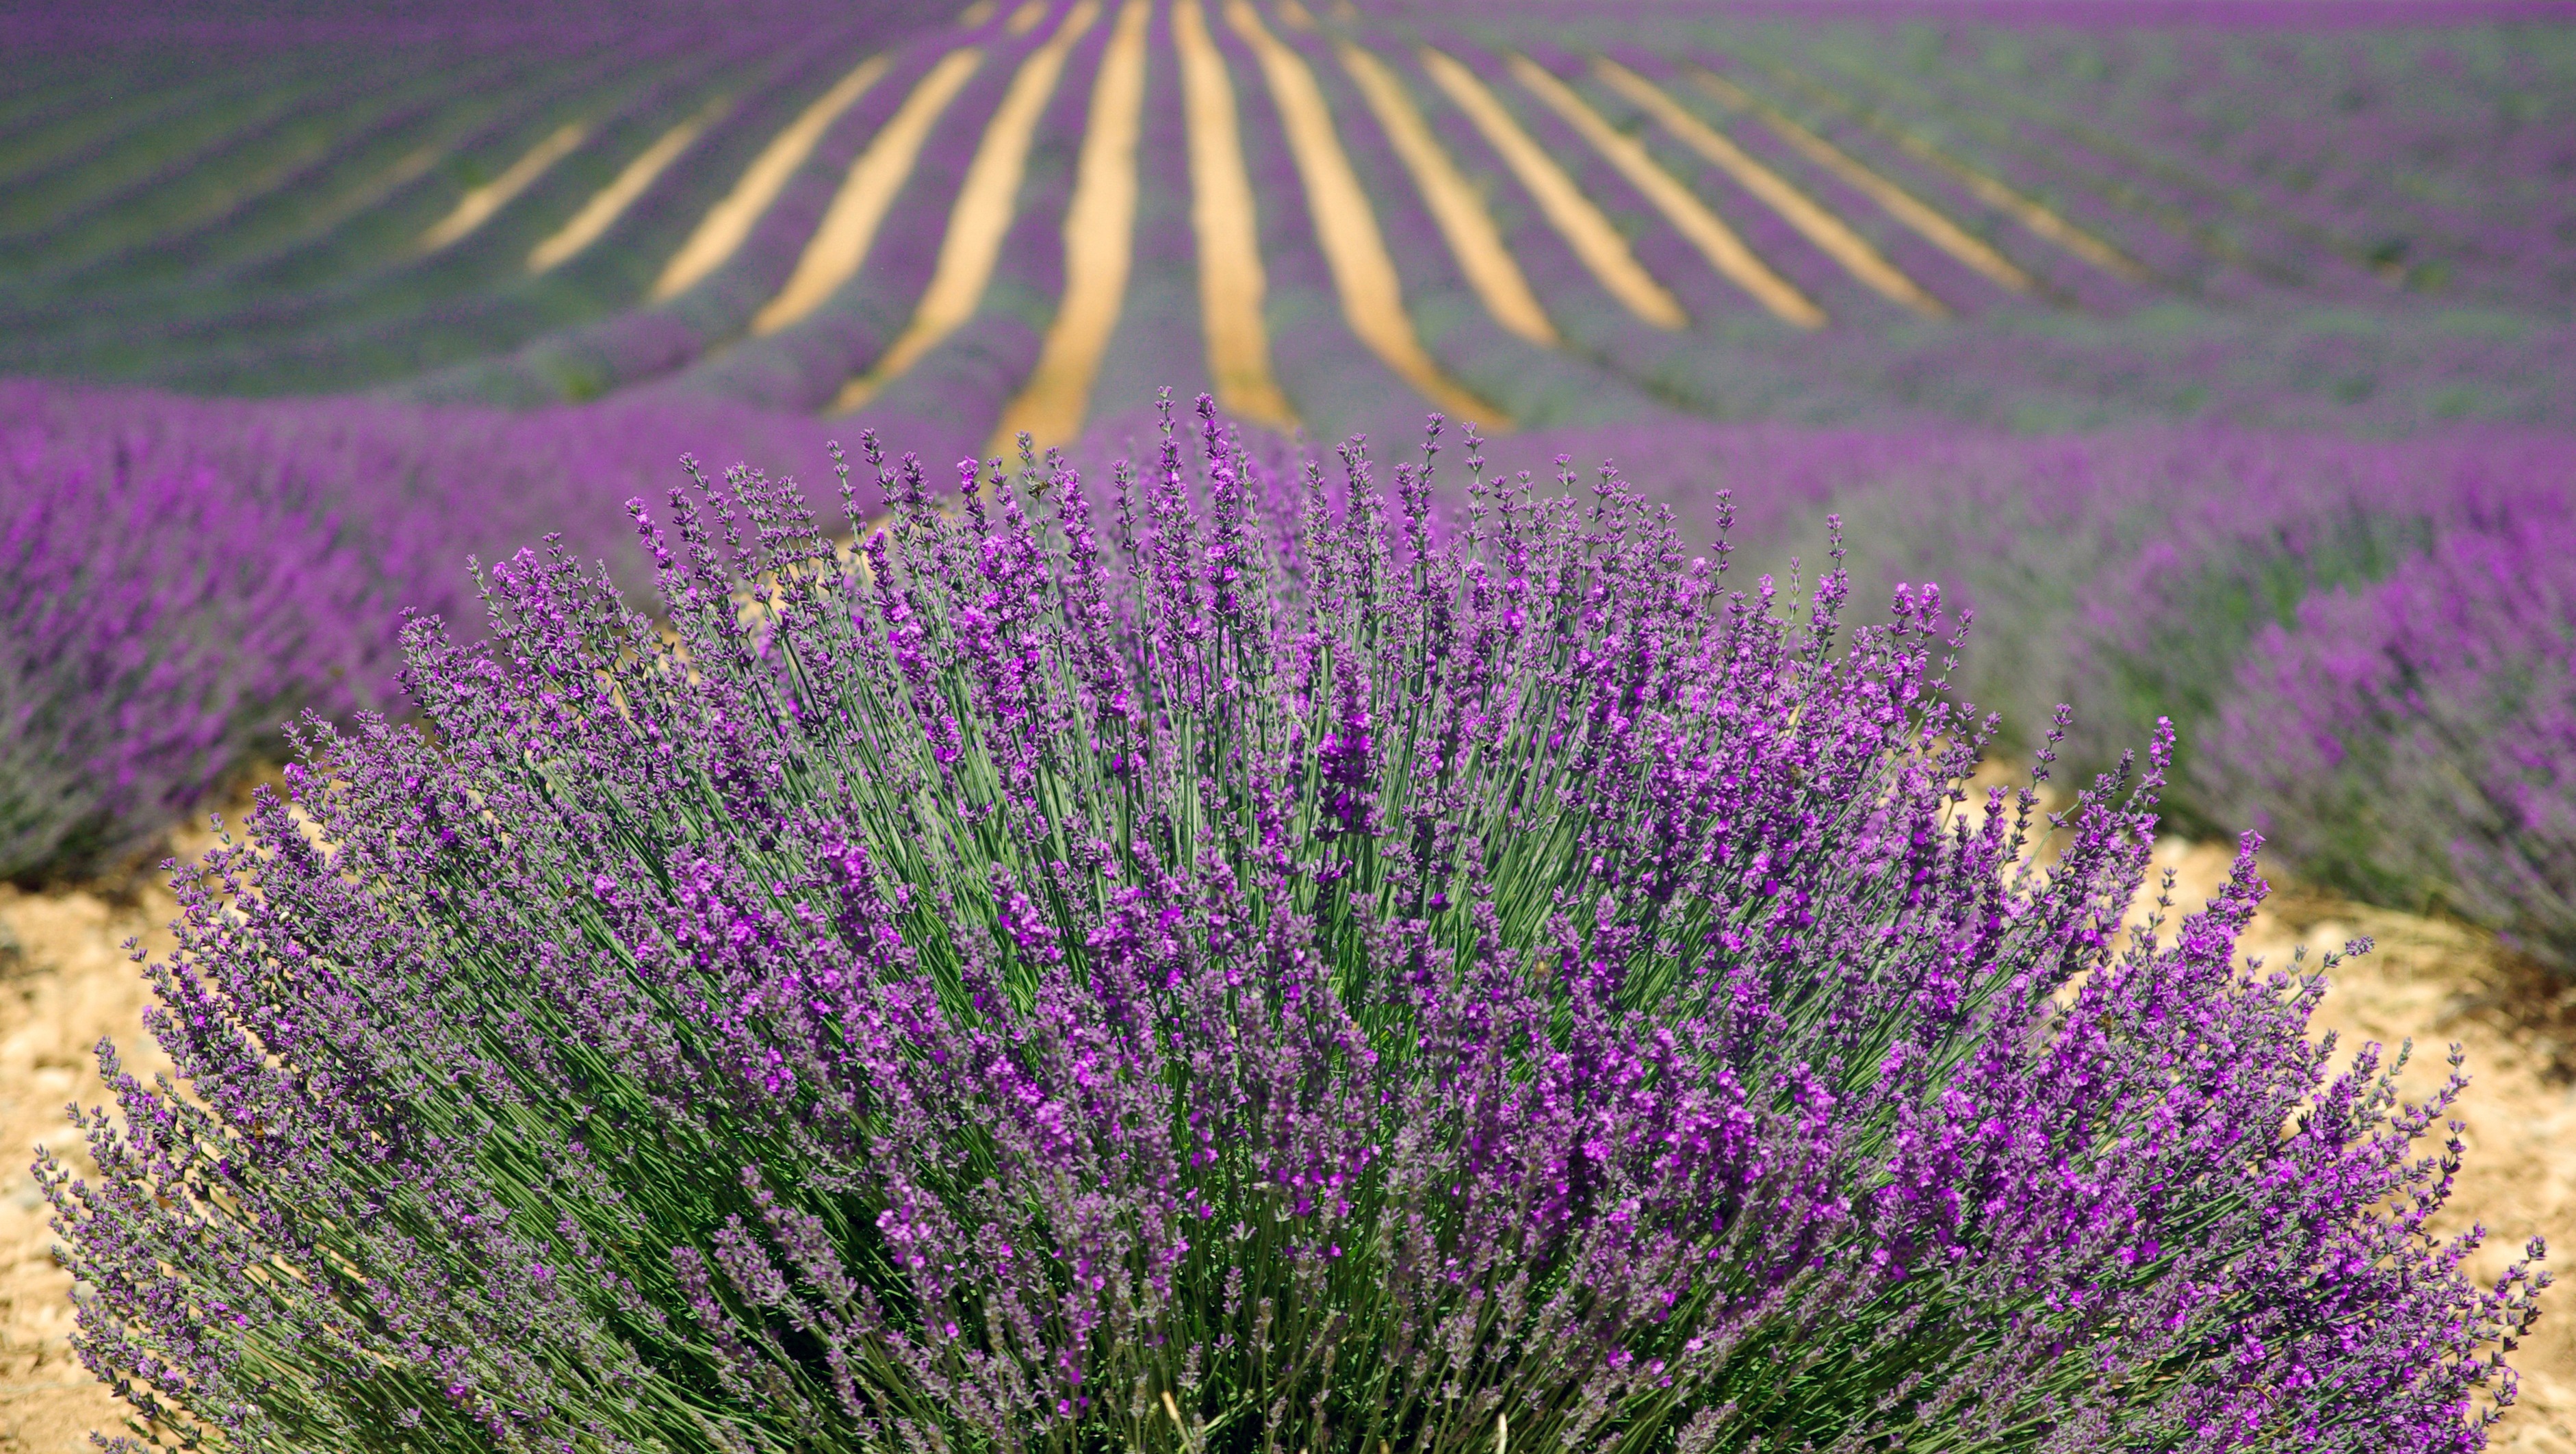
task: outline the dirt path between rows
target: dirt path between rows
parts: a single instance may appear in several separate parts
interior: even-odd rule
[[[0,1373],[0,1452],[86,1450],[91,1428],[119,1430],[123,1407],[73,1358],[68,1341],[73,1319],[69,1278],[51,1256],[50,1212],[29,1172],[31,1149],[39,1143],[87,1168],[63,1110],[72,1099],[95,1105],[106,1098],[91,1049],[102,1035],[114,1036],[129,1068],[147,1076],[170,1067],[139,1023],[151,992],[119,944],[137,935],[152,952],[167,952],[176,902],[158,886],[112,897],[84,890],[30,896],[0,886],[0,891],[0,1078]]]
[[[0,886],[0,1147],[0,1392],[0,1454],[62,1454],[87,1447],[90,1429],[117,1429],[121,1410],[69,1353],[69,1279],[52,1260],[49,1214],[27,1171],[25,1149],[40,1142],[78,1159],[60,1111],[67,1101],[103,1099],[90,1048],[102,1034],[115,1036],[131,1067],[144,1074],[167,1068],[138,1025],[149,991],[119,945],[131,935],[149,951],[167,951],[174,904],[166,890],[149,884],[116,893],[88,889],[29,895]],[[2463,1043],[2474,1079],[2462,1109],[2469,1155],[2454,1200],[2456,1224],[2477,1216],[2495,1233],[2474,1266],[2491,1279],[2534,1231],[2547,1235],[2563,1260],[2576,1248],[2576,1087],[2552,1068],[2561,1051],[2553,1041],[2479,998],[2513,986],[2487,945],[2467,930],[2411,916],[2284,893],[2259,919],[2245,947],[2277,964],[2298,944],[2334,946],[2358,933],[2372,935],[2380,948],[2344,969],[2322,1010],[2321,1025],[2341,1031],[2345,1044],[2415,1038],[2420,1049],[2407,1080],[2418,1094],[2439,1083],[2446,1043]],[[2519,1454],[2576,1454],[2576,1277],[2571,1276],[2517,1361],[2524,1372],[2524,1396],[2495,1447]],[[2196,906],[2224,878],[2229,849],[2175,841],[2160,847],[2158,860],[2179,872],[2179,903]]]

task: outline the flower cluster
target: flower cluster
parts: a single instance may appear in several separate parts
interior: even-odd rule
[[[41,1165],[81,1297],[80,1356],[175,1437],[278,1450],[1760,1448],[2473,1450],[2513,1383],[2501,1360],[2547,1279],[2526,1264],[2480,1288],[2461,1269],[2474,1240],[2431,1233],[2457,1153],[2417,1154],[2459,1085],[2408,1105],[2374,1046],[2341,1070],[2305,1034],[2321,977],[2239,967],[2233,944],[2262,894],[2249,849],[2222,895],[2171,932],[2117,930],[2146,865],[2168,740],[2043,821],[2034,792],[1965,793],[1986,730],[1945,695],[1956,638],[1934,589],[1899,590],[1884,624],[1846,625],[1847,576],[1743,580],[1606,472],[1585,500],[1483,477],[1472,432],[1458,518],[1432,521],[1438,427],[1384,495],[1364,447],[1285,476],[1263,469],[1201,403],[1197,447],[1166,414],[1159,453],[1097,493],[1058,461],[961,468],[954,502],[867,443],[891,526],[844,548],[817,532],[794,489],[744,471],[636,515],[668,615],[656,625],[557,550],[492,570],[490,638],[464,647],[421,620],[406,637],[425,725],[311,726],[291,791],[180,880],[186,915],[153,1025],[186,1083],[144,1086],[103,1055],[120,1107],[81,1114],[100,1176]]]

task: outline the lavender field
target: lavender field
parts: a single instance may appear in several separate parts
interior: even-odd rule
[[[926,10],[771,7],[604,30],[464,7],[450,21],[114,21],[86,8],[17,17],[0,217],[0,309],[14,372],[238,396],[351,392],[518,406],[640,392],[897,422],[925,412],[975,446],[1022,423],[1053,444],[1164,386],[1318,438],[1414,424],[1427,407],[1527,429],[1665,415],[1866,425],[1951,421],[2042,431],[2175,419],[2382,435],[2455,423],[2570,424],[2565,300],[2576,277],[2564,105],[2576,48],[2543,14],[2370,4],[2318,26],[2300,4],[2222,6],[2223,23],[2154,22],[2154,8],[1870,10],[1795,23],[1761,11],[1682,7],[1641,25],[1580,6],[1330,9],[1108,1],[931,21]]]
[[[96,1050],[22,1189],[39,1294],[0,1289],[1,1376],[119,1449],[430,1450],[2576,1450],[2576,1352],[2547,1289],[2546,1216],[2487,1213],[2442,1026],[2483,1015],[2563,1101],[2576,1006],[2576,25],[2553,5],[2432,0],[1745,0],[1120,0],[243,6],[122,1],[0,14],[0,985],[17,972],[16,905],[162,904],[141,952],[153,1007]],[[2463,947],[2416,1048],[2322,1041],[2367,945],[2256,967],[2289,913]],[[2157,871],[2205,849],[2203,891],[2150,920]]]

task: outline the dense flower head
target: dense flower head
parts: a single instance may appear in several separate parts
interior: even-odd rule
[[[1433,520],[1443,429],[1383,487],[1364,443],[1281,471],[1248,452],[1204,402],[1101,499],[1059,459],[961,464],[955,500],[867,441],[882,506],[852,547],[819,534],[794,489],[744,470],[636,514],[668,616],[650,621],[556,550],[491,570],[489,639],[461,647],[424,619],[406,637],[424,725],[310,726],[291,792],[179,881],[187,912],[153,1025],[187,1085],[143,1086],[102,1053],[122,1114],[83,1113],[100,1177],[42,1168],[78,1276],[81,1356],[166,1427],[270,1449],[2086,1449],[2477,1449],[2545,1277],[2524,1263],[2487,1288],[2462,1272],[2476,1238],[2432,1234],[2459,1148],[2419,1154],[2460,1084],[2412,1105],[2375,1046],[2343,1068],[2304,1035],[2322,977],[2239,966],[2233,947],[2262,893],[2249,844],[2223,894],[2169,932],[2117,928],[2145,870],[2170,737],[2048,818],[2035,791],[1966,793],[1988,728],[1945,689],[1959,634],[1933,587],[1899,589],[1883,624],[1847,626],[1846,575],[1743,581],[1605,470],[1586,498],[1483,477],[1471,432],[1457,518]]]

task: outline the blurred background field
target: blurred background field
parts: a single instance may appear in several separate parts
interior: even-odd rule
[[[131,1043],[142,991],[113,945],[168,915],[147,868],[181,825],[275,759],[292,713],[400,709],[399,612],[479,620],[467,556],[491,560],[552,533],[641,586],[624,501],[681,483],[680,456],[792,474],[836,517],[827,439],[917,453],[936,481],[1027,431],[1104,479],[1161,387],[1211,393],[1275,461],[1364,432],[1382,458],[1410,450],[1427,411],[1480,424],[1491,471],[1617,468],[1708,540],[1718,488],[1734,492],[1737,547],[1772,569],[1821,558],[1825,512],[1840,512],[1869,590],[1931,579],[1978,617],[1960,679],[2024,750],[2073,702],[2072,765],[2096,770],[2170,716],[2182,730],[2171,856],[2205,888],[2209,844],[2253,826],[2288,893],[2260,931],[2267,944],[2370,930],[2391,947],[2351,969],[2326,1018],[2364,1037],[2472,1046],[2471,1164],[2461,1200],[2512,1246],[2536,1229],[2576,1246],[2567,1009],[2576,951],[2576,26],[2557,5],[2216,0],[1790,5],[1138,0],[546,8],[448,0],[427,7],[28,5],[0,24],[0,879],[0,1129],[22,1147],[95,1086],[85,1047],[106,1030]],[[63,1448],[109,1407],[62,1352],[67,1316],[23,1169],[0,1180],[2,1447]],[[2552,1317],[2509,1446],[2576,1450],[2576,1344]]]

